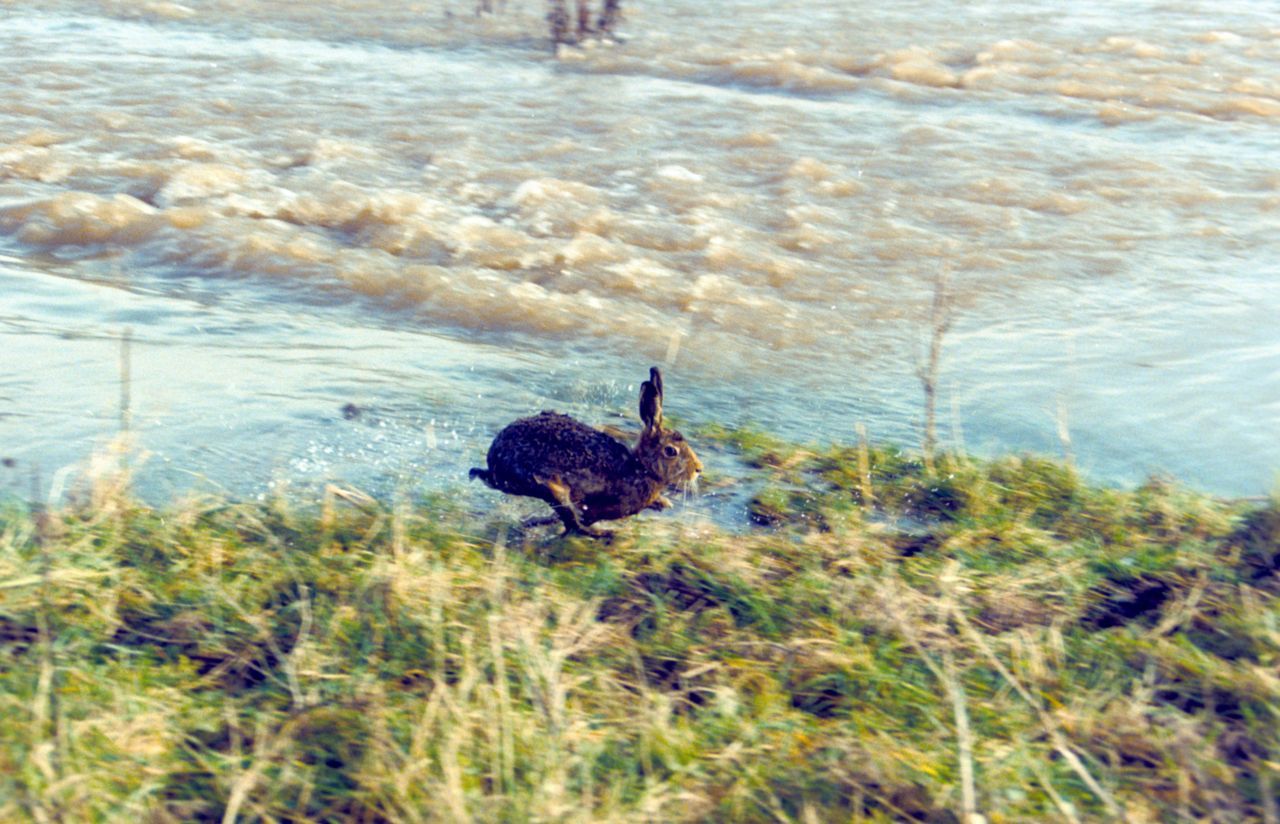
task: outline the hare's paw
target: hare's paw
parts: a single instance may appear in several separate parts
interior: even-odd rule
[[[653,510],[660,511],[673,507],[673,503],[665,496],[660,496],[646,508]]]

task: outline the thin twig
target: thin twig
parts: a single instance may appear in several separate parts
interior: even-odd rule
[[[132,377],[131,354],[133,330],[126,326],[121,335],[120,360],[120,428],[122,433],[129,433],[131,426],[131,391]]]
[[[1068,410],[1065,398],[1060,394],[1057,399],[1055,421],[1058,436],[1063,453],[1063,458],[1068,467],[1075,468],[1075,457],[1070,430]]]
[[[925,409],[923,448],[925,465],[929,475],[935,474],[935,457],[937,441],[937,392],[943,341],[953,322],[953,298],[951,292],[951,269],[948,264],[940,267],[935,277],[930,319],[930,338],[926,362],[917,365],[917,375],[921,381],[924,393]]]
[[[870,506],[874,504],[874,499],[870,471],[870,461],[868,435],[866,426],[861,423],[857,423],[856,428],[858,439],[858,447],[857,462],[862,500],[863,506]]]
[[[962,418],[959,398],[953,393],[950,398],[951,420],[951,440],[953,444],[953,449],[957,460],[964,461],[964,456],[969,453],[965,443],[964,428]]]

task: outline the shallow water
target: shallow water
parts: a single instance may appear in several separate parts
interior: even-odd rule
[[[856,3],[628,3],[627,42],[550,55],[541,39],[541,3],[509,3],[500,14],[476,19],[469,3],[81,2],[0,3],[0,379],[0,455],[15,459],[8,485],[76,461],[120,428],[119,334],[132,329],[130,407],[144,487],[158,494],[203,485],[256,495],[273,479],[306,485],[331,477],[376,489],[438,487],[460,481],[507,419],[551,405],[597,423],[623,419],[650,362],[666,364],[669,412],[688,422],[757,423],[795,437],[847,440],[859,422],[876,438],[916,444],[921,408],[917,364],[928,336],[932,284],[944,268],[952,274],[956,319],[945,340],[940,409],[944,442],[981,450],[1069,450],[1095,480],[1128,483],[1160,471],[1223,494],[1261,494],[1275,483],[1280,462],[1280,23],[1259,3],[1046,4]]]

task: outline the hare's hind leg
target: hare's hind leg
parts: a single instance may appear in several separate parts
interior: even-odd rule
[[[565,527],[565,535],[576,533],[598,538],[607,537],[609,533],[593,529],[583,524],[572,502],[569,487],[558,478],[547,479],[540,477],[535,477],[536,482],[542,486],[548,493],[547,501],[551,506]]]

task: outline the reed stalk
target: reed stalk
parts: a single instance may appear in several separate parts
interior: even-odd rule
[[[924,396],[924,427],[922,448],[925,465],[930,475],[936,474],[935,458],[938,440],[937,433],[937,398],[944,337],[950,329],[954,319],[954,300],[951,290],[952,273],[950,266],[945,265],[939,268],[933,282],[933,290],[929,320],[929,339],[926,356],[917,366],[917,375],[922,385]]]

